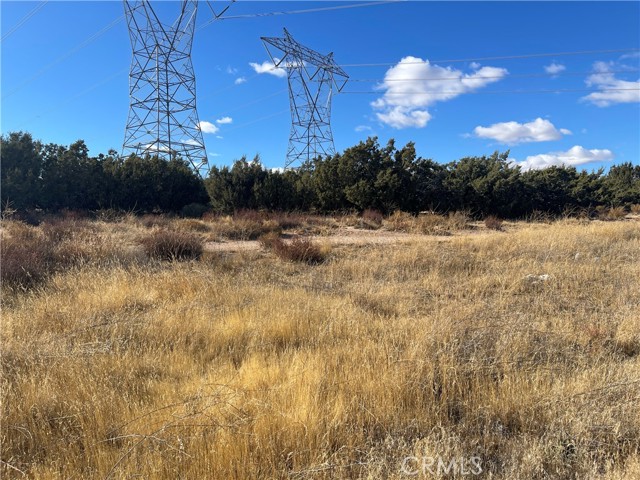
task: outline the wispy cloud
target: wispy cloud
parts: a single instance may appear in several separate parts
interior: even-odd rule
[[[224,124],[231,124],[233,121],[232,117],[226,116],[216,120],[216,123],[221,125]]]
[[[514,145],[521,143],[538,142],[557,140],[561,139],[563,135],[569,135],[573,133],[565,128],[558,129],[548,120],[540,118],[536,118],[535,120],[527,123],[520,123],[513,121],[494,124],[486,127],[480,126],[475,127],[474,131],[474,135],[479,138],[485,138],[492,139],[505,144]]]
[[[208,152],[208,156],[213,157],[217,157],[221,156],[221,154],[212,152]]]
[[[247,79],[244,77],[239,77],[235,79],[234,83],[235,85],[239,85],[247,82]]]
[[[370,126],[364,125],[357,125],[354,130],[357,132],[372,131],[372,129]]]
[[[200,129],[203,133],[211,134],[215,134],[219,131],[219,127],[212,123],[207,121],[200,121],[198,125]]]
[[[376,117],[383,123],[398,129],[411,127],[422,128],[430,121],[431,115],[427,108],[438,102],[450,100],[466,93],[472,92],[494,82],[498,81],[508,74],[507,69],[492,67],[482,67],[476,63],[473,73],[467,73],[448,67],[442,67],[416,57],[408,56],[387,71],[383,82],[378,88],[385,91],[382,97],[371,103],[372,107],[377,110]]]
[[[577,166],[595,162],[599,162],[610,161],[614,159],[613,153],[607,149],[587,149],[577,145],[564,152],[553,152],[545,154],[541,154],[527,157],[524,161],[519,162],[514,159],[510,159],[514,165],[519,165],[523,170],[542,169],[554,166]]]
[[[640,58],[640,52],[632,52],[634,53],[623,54],[621,57],[620,55],[620,60],[639,58]]]
[[[556,75],[566,70],[566,66],[563,65],[558,63],[552,62],[551,64],[544,67],[544,69],[547,73],[555,76]]]
[[[636,81],[628,81],[619,79],[611,72],[612,62],[595,62],[593,66],[594,72],[586,80],[586,85],[595,87],[599,90],[581,98],[581,100],[589,102],[599,107],[605,107],[616,104],[623,103],[640,103],[640,80]]]
[[[250,62],[249,64],[257,74],[269,74],[281,78],[287,77],[287,73],[285,69],[280,67],[275,67],[274,63],[270,60],[266,60],[265,62],[259,63]],[[275,57],[276,62],[279,60]]]

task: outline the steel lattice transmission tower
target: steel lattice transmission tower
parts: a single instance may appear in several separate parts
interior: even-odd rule
[[[197,11],[198,0],[181,0],[178,18],[170,25],[162,23],[148,0],[123,0],[133,53],[130,74],[130,107],[123,146],[123,154],[156,155],[167,160],[177,157],[187,160],[198,174],[204,177],[208,169],[207,157],[196,107],[196,83],[191,58],[191,51]]]
[[[287,72],[292,120],[292,124],[285,168],[295,163],[308,161],[320,156],[333,155],[335,151],[330,123],[332,94],[334,85],[340,92],[348,80],[347,73],[334,62],[333,53],[323,55],[298,43],[284,28],[284,38],[268,37],[261,37],[275,67],[285,66]],[[270,50],[271,45],[285,54],[281,58],[274,57]]]

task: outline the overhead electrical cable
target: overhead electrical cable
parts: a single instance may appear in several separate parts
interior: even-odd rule
[[[211,4],[209,0],[207,0],[207,4],[213,14],[213,18],[202,24],[195,29],[196,32],[206,27],[217,20],[220,20],[222,16],[231,6],[231,5],[238,0],[231,0],[227,6],[219,13],[216,13]]]
[[[55,106],[45,111],[38,114],[22,124],[19,129],[27,126],[40,117],[47,114],[57,110],[68,104],[74,100],[85,95],[90,92],[103,85],[108,83],[118,76],[122,75],[128,71],[128,68],[126,68],[90,86],[84,90],[72,96]]]
[[[201,29],[218,20],[228,20],[252,18],[297,14],[314,13],[325,11],[340,10],[346,9],[367,7],[386,4],[397,3],[403,3],[408,0],[381,0],[372,2],[344,5],[329,7],[321,7],[308,9],[284,11],[267,12],[248,14],[242,14],[223,17],[219,14],[214,13],[214,17],[197,28]],[[223,12],[228,9],[228,6]]]
[[[289,88],[284,88],[286,89],[279,90],[275,92],[270,94],[251,101],[236,107],[230,110],[228,110],[224,113],[216,115],[216,117],[223,117],[252,105],[259,103],[263,101],[281,94],[287,92]]]
[[[30,11],[15,25],[5,33],[2,37],[0,41],[3,42],[11,35],[24,25],[27,21],[37,14],[48,2],[48,0],[45,0],[37,5]]]
[[[474,62],[493,60],[507,60],[533,58],[553,57],[560,56],[586,55],[597,54],[613,53],[636,52],[640,51],[640,48],[627,48],[623,49],[589,50],[581,51],[546,53],[537,53],[517,55],[496,56],[467,58],[461,59],[449,59],[417,61],[410,61],[402,62],[400,65],[423,64],[427,61],[430,63],[445,63]],[[339,66],[344,68],[351,67],[366,67],[389,66],[395,66],[401,62],[386,62],[384,63],[363,63],[341,64]]]
[[[458,91],[421,92],[410,91],[404,92],[398,92],[368,91],[342,91],[341,94],[367,94],[384,95],[408,95],[412,96],[417,95],[458,95],[481,94],[526,94],[549,93],[589,92],[596,93],[602,92],[625,91],[640,91],[640,88],[605,88],[601,89],[559,89],[537,90],[494,90],[466,92]]]
[[[225,130],[225,133],[245,127],[256,123],[277,116],[290,112],[290,109],[286,109],[257,119],[241,124]]]
[[[243,82],[238,83],[237,84],[235,80],[234,83],[206,95],[201,96],[200,99],[210,98],[219,94],[223,92],[227,91],[245,83],[250,80],[258,76],[259,74],[257,73],[255,74],[245,78]]]
[[[114,20],[99,31],[95,33],[72,49],[44,67],[34,75],[15,87],[1,98],[4,100],[41,76],[49,70],[73,55],[96,40],[124,19],[124,14]]]
[[[362,82],[366,83],[375,82],[429,81],[452,81],[486,79],[498,79],[503,78],[507,79],[520,78],[555,77],[568,76],[575,76],[597,74],[597,72],[590,71],[584,72],[571,72],[549,73],[515,74],[489,76],[457,77],[448,77],[414,78],[410,78],[356,79],[349,78],[349,82]],[[640,69],[627,69],[623,70],[609,70],[605,73],[625,73],[640,72]]]

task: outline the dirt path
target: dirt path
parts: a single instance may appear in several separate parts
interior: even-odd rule
[[[456,236],[411,234],[402,232],[393,232],[381,230],[370,230],[358,229],[353,227],[337,228],[334,233],[330,235],[317,235],[308,237],[321,244],[327,242],[333,246],[352,245],[385,244],[391,244],[406,243],[414,241],[449,241]],[[220,242],[207,242],[205,246],[205,251],[240,252],[258,250],[260,246],[258,241],[224,241]]]

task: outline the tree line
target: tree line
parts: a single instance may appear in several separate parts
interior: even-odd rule
[[[372,209],[388,214],[396,210],[416,213],[427,210],[442,212],[465,210],[475,216],[495,215],[504,218],[522,217],[537,211],[558,215],[569,210],[640,204],[640,165],[625,163],[591,172],[569,167],[551,167],[540,170],[523,171],[508,160],[509,152],[496,152],[491,156],[467,157],[445,164],[417,156],[414,142],[398,148],[392,139],[382,147],[376,138],[370,138],[340,153],[308,162],[296,169],[281,171],[264,168],[258,156],[253,159],[242,158],[229,167],[213,167],[207,179],[200,179],[182,159],[166,161],[153,156],[121,158],[112,150],[106,155],[91,156],[82,139],[67,147],[35,141],[29,133],[14,132],[0,138],[2,208],[57,210],[63,209],[84,210],[112,209],[137,212],[201,212],[207,209],[222,213],[245,209],[288,211],[333,212]]]

